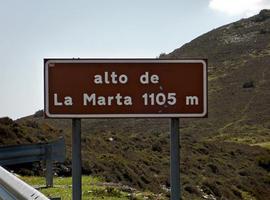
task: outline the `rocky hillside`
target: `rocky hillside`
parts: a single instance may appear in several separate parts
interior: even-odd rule
[[[209,68],[208,82],[209,94],[209,117],[205,119],[181,119],[180,125],[181,139],[181,188],[184,199],[189,200],[195,199],[262,200],[269,200],[270,192],[270,59],[270,10],[263,10],[256,16],[221,27],[203,35],[169,54],[160,56],[161,59],[174,59],[200,57],[208,58]],[[95,119],[82,121],[83,170],[85,174],[99,175],[110,181],[119,182],[154,191],[165,193],[169,186],[169,119]],[[43,119],[42,112],[38,112],[34,115],[20,119],[16,123],[20,125],[34,123],[41,127],[46,126],[53,127],[66,137],[68,153],[67,167],[70,163],[71,142],[71,120],[61,120]]]

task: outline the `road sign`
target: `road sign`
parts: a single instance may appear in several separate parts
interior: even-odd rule
[[[105,59],[101,60],[91,59],[44,59],[45,71],[45,113],[47,117],[58,118],[84,118],[143,117],[205,117],[207,114],[207,65],[205,60],[169,60],[147,59]]]

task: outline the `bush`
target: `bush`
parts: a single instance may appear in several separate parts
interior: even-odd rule
[[[260,34],[267,34],[269,32],[265,29],[261,29],[260,32]]]
[[[245,88],[254,88],[255,86],[253,81],[248,81],[250,82],[245,82],[242,87]]]
[[[153,144],[152,147],[152,151],[161,152],[162,150],[161,144],[158,142],[157,142]]]
[[[120,191],[115,189],[116,188],[111,187],[107,187],[106,190],[106,191],[109,197],[110,196],[117,197],[121,197],[121,192]]]
[[[158,58],[162,58],[166,56],[166,53],[160,53],[160,54]]]
[[[264,157],[266,156],[262,157],[259,157],[258,160],[258,165],[269,172],[270,170],[270,156]]]
[[[13,122],[13,120],[7,117],[2,117],[4,118],[0,118],[0,124],[9,125],[11,125]]]
[[[187,186],[183,189],[186,189],[184,190],[191,194],[195,194],[199,196],[200,194],[200,193],[197,188],[189,185]]]
[[[205,193],[209,195],[212,194],[216,196],[217,197],[221,197],[221,193],[219,189],[216,184],[217,183],[206,181],[202,183],[204,184],[203,185],[202,188]]]
[[[39,124],[37,122],[28,120],[25,122],[25,125],[28,127],[35,128],[39,128]]]
[[[43,110],[38,110],[40,111],[35,112],[34,117],[36,118],[45,116],[44,115]]]

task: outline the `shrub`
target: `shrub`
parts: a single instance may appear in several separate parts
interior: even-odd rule
[[[260,157],[256,160],[258,160],[258,165],[269,172],[270,170],[270,156],[265,157],[265,156],[261,157]]]
[[[43,114],[43,110],[38,110],[40,111],[35,112],[34,116],[35,118],[42,117],[43,117],[44,113]]]
[[[153,144],[152,147],[152,151],[161,152],[162,150],[161,144],[158,142],[157,142]]]
[[[204,181],[206,182],[203,182],[203,184],[202,188],[205,193],[209,195],[212,194],[216,196],[217,197],[221,197],[221,193],[219,189],[216,184],[216,183],[208,181]]]
[[[7,117],[2,117],[4,118],[0,118],[0,124],[9,125],[13,123],[13,120]]]
[[[255,86],[253,81],[248,81],[250,82],[245,82],[242,87],[245,88],[254,88]]]
[[[260,32],[260,34],[265,34],[269,32],[265,29],[261,29]]]
[[[110,196],[117,197],[121,197],[121,192],[118,190],[112,187],[108,187],[107,186],[106,191],[109,197]]]
[[[186,189],[184,190],[190,193],[191,194],[201,195],[200,194],[200,193],[197,188],[189,185],[184,188],[184,189]]]

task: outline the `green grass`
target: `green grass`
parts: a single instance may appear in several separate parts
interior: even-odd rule
[[[109,186],[100,179],[95,177],[83,176],[82,179],[82,199],[85,200],[121,200],[127,200],[131,198],[130,196],[131,194],[122,190],[120,186],[114,185],[116,186]],[[30,185],[34,186],[36,188],[46,196],[50,198],[53,197],[61,197],[62,200],[72,200],[72,177],[64,177],[66,178],[58,177],[54,178],[54,187],[50,188],[45,188],[45,178],[43,177],[23,176],[25,177],[20,177],[21,179]],[[133,198],[137,200],[143,200],[146,196],[149,199],[155,199],[155,195],[149,192],[136,192],[132,195],[137,198]],[[162,199],[164,198],[159,198]]]

